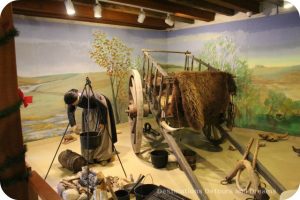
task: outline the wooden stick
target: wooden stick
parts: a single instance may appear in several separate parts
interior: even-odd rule
[[[68,182],[69,181],[63,181],[65,180],[61,181],[62,184],[70,188],[77,189],[77,188],[76,184]]]
[[[237,175],[238,171],[244,169],[244,166],[242,161],[239,161],[233,170],[233,171],[230,172],[228,176],[225,177],[225,178],[227,182],[231,182],[233,178]]]
[[[253,159],[252,164],[253,169],[255,169],[257,160],[258,153],[260,145],[259,144],[259,139],[258,141],[257,139],[256,146]]]
[[[171,53],[186,54],[190,54],[190,52],[188,51],[182,52],[184,51],[174,51],[160,50],[152,50],[142,49],[143,52],[150,52],[165,53]]]
[[[246,148],[246,151],[244,153],[242,160],[248,159],[247,158],[247,157],[249,153],[251,148],[254,141],[254,138],[250,138],[250,139]]]
[[[110,178],[106,178],[106,185],[112,196],[113,200],[118,200],[118,199],[113,190],[111,186],[111,182]]]
[[[238,172],[236,178],[236,185],[239,191],[252,195],[255,195],[257,192],[259,188],[260,182],[258,176],[255,172],[254,169],[251,164],[250,161],[246,160],[241,160],[240,163],[241,169],[238,169]],[[243,189],[240,183],[240,175],[244,168],[249,175],[249,181],[246,187],[244,188]],[[251,190],[249,190],[250,185],[251,185],[253,189]]]
[[[78,177],[74,177],[76,178],[66,179],[61,179],[64,181],[68,181],[69,182],[75,180],[79,180],[81,178]]]

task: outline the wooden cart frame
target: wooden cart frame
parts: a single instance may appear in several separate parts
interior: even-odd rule
[[[184,52],[172,51],[165,51],[143,50],[144,57],[141,77],[138,70],[132,70],[129,82],[129,102],[128,111],[130,126],[131,124],[132,142],[133,148],[135,153],[139,153],[142,139],[143,123],[143,117],[147,117],[150,113],[155,117],[157,122],[162,125],[163,128],[170,132],[182,127],[177,124],[175,125],[171,123],[172,118],[166,114],[169,108],[172,89],[174,82],[174,77],[175,73],[167,73],[152,57],[151,53],[163,53],[180,54],[184,55],[185,59],[183,70],[186,71],[219,71],[213,67],[192,55],[189,51]],[[204,124],[204,127],[202,131],[209,141],[217,145],[223,141],[223,136],[217,127],[221,124]],[[226,114],[226,120],[228,124],[233,124],[234,114],[233,106],[230,106]],[[229,105],[233,105],[232,100]],[[171,128],[177,126],[177,128]]]
[[[219,71],[213,67],[192,55],[189,51],[184,52],[174,51],[165,51],[143,50],[144,60],[143,58],[142,77],[137,70],[132,70],[131,73],[129,83],[129,95],[128,116],[131,128],[131,140],[133,149],[136,154],[140,153],[143,133],[143,118],[148,116],[151,113],[156,119],[161,128],[161,132],[176,157],[179,164],[186,174],[191,182],[198,195],[201,199],[208,199],[202,187],[193,173],[192,170],[186,161],[180,149],[170,133],[183,128],[184,127],[178,127],[174,128],[170,122],[170,117],[166,114],[168,109],[171,93],[175,78],[174,77],[175,73],[167,73],[157,61],[152,57],[151,53],[163,53],[180,54],[184,55],[185,59],[183,70],[186,71],[202,71],[206,70],[211,71]],[[209,141],[215,144],[220,144],[223,140],[223,136],[218,128],[219,124],[205,124],[202,131]],[[233,113],[230,111],[228,120],[233,123]]]
[[[168,116],[165,114],[168,107],[173,84],[175,79],[173,73],[167,73],[157,61],[152,57],[151,53],[163,53],[182,54],[185,56],[185,60],[183,70],[188,71],[202,71],[206,70],[211,71],[219,71],[215,68],[192,55],[189,51],[184,52],[174,51],[165,51],[143,50],[143,56],[144,56],[141,76],[138,70],[132,70],[129,79],[129,103],[127,112],[131,130],[131,140],[133,149],[136,154],[140,154],[143,132],[143,118],[148,116],[151,113],[155,118],[160,127],[161,133],[173,152],[180,166],[183,170],[190,181],[197,194],[199,199],[206,200],[209,198],[205,193],[203,188],[194,174],[190,166],[185,159],[180,148],[178,146],[172,135],[173,131],[174,132],[184,127],[173,127]],[[208,140],[215,144],[219,144],[223,141],[224,137],[228,138],[231,143],[243,154],[244,150],[240,144],[235,140],[222,128],[221,124],[204,124],[202,131]],[[257,161],[257,168],[259,172],[279,194],[285,190],[285,189],[259,161]],[[226,118],[227,124],[232,127],[234,123],[235,108],[231,98],[226,114]],[[251,154],[248,159],[252,160]]]

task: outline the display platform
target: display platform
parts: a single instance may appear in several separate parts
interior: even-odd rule
[[[214,200],[223,199],[245,199],[251,196],[238,192],[234,183],[229,185],[221,185],[220,182],[234,169],[236,162],[243,157],[238,151],[232,151],[228,150],[229,142],[223,143],[220,147],[216,147],[207,142],[201,134],[194,133],[190,131],[181,132],[177,133],[175,136],[180,145],[185,146],[195,151],[198,155],[195,173],[209,198]],[[141,174],[146,175],[144,183],[152,183],[151,176],[153,180],[154,184],[164,186],[171,189],[180,194],[192,199],[199,199],[184,172],[180,170],[175,162],[170,162],[165,169],[155,169],[147,159],[147,152],[142,159],[135,155],[132,149],[129,132],[129,126],[127,122],[116,127],[123,133],[118,134],[118,142],[116,146],[125,169],[128,175],[132,174],[135,180]],[[300,163],[300,158],[296,153],[292,151],[292,146],[300,147],[300,138],[291,136],[287,140],[276,142],[266,142],[266,146],[260,148],[258,158],[268,169],[288,190],[298,188],[300,181],[300,174],[297,173]],[[26,156],[26,160],[32,168],[38,172],[42,177],[45,175],[61,138],[60,137],[46,139],[27,143],[28,149]],[[56,158],[46,181],[55,189],[57,184],[63,177],[74,175],[70,170],[63,169]],[[103,172],[105,176],[115,176],[124,177],[123,171],[117,159],[105,166],[95,165],[90,165],[93,170]],[[259,131],[236,128],[230,134],[242,144],[246,145],[250,137],[258,138]],[[77,141],[61,146],[58,154],[62,151],[68,149],[80,153],[79,136],[76,135]],[[267,191],[272,200],[279,199],[279,195],[267,184]],[[147,143],[143,143],[146,149]],[[170,161],[175,160],[171,156]],[[262,182],[267,183],[263,178]]]
[[[233,151],[229,150],[230,143],[227,141],[218,148],[206,142],[204,137],[196,133],[189,132],[187,133],[179,134],[175,137],[181,138],[181,143],[185,145],[197,153],[199,157],[196,168],[194,172],[202,185],[203,185],[210,199],[245,199],[250,196],[238,192],[235,183],[228,185],[221,185],[220,180],[225,178],[234,168],[238,160],[242,159],[242,155],[237,151]],[[296,172],[300,163],[300,157],[292,150],[292,146],[300,146],[300,137],[289,136],[288,140],[281,140],[277,142],[269,142],[261,140],[262,143],[265,143],[266,147],[260,147],[258,155],[258,159],[279,182],[288,190],[297,189],[300,182],[300,174]],[[266,132],[256,130],[237,128],[234,129],[230,134],[241,144],[245,147],[251,137],[255,139],[259,139],[259,133],[264,133]],[[260,176],[262,182],[267,184],[266,189],[271,199],[279,199],[279,196],[273,188],[269,185],[265,179]],[[252,148],[252,154],[254,149]]]

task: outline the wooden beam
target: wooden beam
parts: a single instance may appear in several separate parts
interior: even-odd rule
[[[0,109],[1,113],[0,118],[0,173],[0,180],[2,189],[1,193],[6,193],[10,198],[6,198],[1,194],[1,199],[9,199],[28,200],[28,185],[26,180],[24,179],[27,171],[26,169],[25,162],[22,152],[24,152],[20,111],[18,106],[20,99],[18,92],[17,71],[16,64],[15,41],[11,34],[5,41],[2,37],[6,34],[9,34],[9,31],[13,30],[14,24],[13,25],[12,7],[10,3],[1,11],[0,24],[0,34],[1,38],[0,53],[0,88],[1,94]]]
[[[191,7],[193,7],[206,10],[217,13],[224,15],[231,16],[233,16],[235,13],[234,9],[227,8],[222,6],[204,1],[194,0],[168,0],[169,2],[173,2],[179,4]]]
[[[114,4],[102,3],[101,4],[105,9],[121,12],[123,12],[137,15],[140,13],[140,9],[138,8],[131,7]],[[163,13],[157,12],[151,10],[143,9],[146,14],[146,17],[151,17],[165,20],[165,19],[167,15]],[[183,17],[173,16],[173,19],[176,21],[190,24],[194,24],[195,22],[195,20],[188,18]]]
[[[220,6],[221,6],[233,9],[237,11],[246,12],[250,11],[254,13],[258,13],[260,12],[259,7],[259,2],[255,1],[245,0],[205,0],[211,3],[216,4]]]
[[[114,11],[127,13],[132,14],[136,14],[134,15],[138,16],[140,12],[140,8],[127,6],[109,3],[104,2],[100,2],[102,7],[103,8],[105,9]],[[148,10],[145,8],[143,9],[146,14],[146,17],[151,17],[165,20],[166,16],[167,16],[165,13],[157,12],[150,10]],[[195,24],[195,20],[188,18],[183,17],[173,16],[173,20],[180,22],[191,24]],[[72,2],[76,2],[86,4],[90,3],[89,1],[83,0],[75,0]]]
[[[213,21],[215,16],[215,13],[204,10],[186,6],[182,5],[179,6],[178,4],[170,2],[165,3],[160,1],[146,0],[110,0],[110,2],[117,2],[125,4],[133,5],[162,11],[171,13],[179,17],[185,17],[187,18],[200,20],[210,22],[208,21]]]
[[[17,1],[13,2],[13,12],[16,14],[20,14],[30,16],[44,17],[61,19],[92,22],[97,23],[112,24],[126,26],[146,28],[153,29],[163,30],[169,27],[168,25],[164,23],[164,20],[148,17],[145,19],[144,23],[141,24],[137,22],[137,15],[120,12],[113,11],[105,9],[102,10],[102,18],[98,19],[94,18],[93,13],[93,5],[74,4],[76,12],[75,16],[70,16],[66,14],[65,6],[63,1],[50,1],[42,0],[44,1],[32,0],[28,0],[24,1]]]

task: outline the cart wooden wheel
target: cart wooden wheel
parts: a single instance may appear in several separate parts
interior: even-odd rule
[[[224,136],[216,125],[212,124],[205,124],[202,130],[203,130],[203,132],[207,139],[214,145],[218,145],[222,143],[224,139]]]
[[[139,153],[140,151],[142,140],[143,130],[143,126],[144,106],[143,99],[142,84],[140,75],[138,71],[136,70],[131,70],[131,72],[129,80],[129,103],[127,112],[131,130],[131,141],[133,149],[135,153]]]

